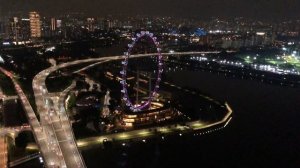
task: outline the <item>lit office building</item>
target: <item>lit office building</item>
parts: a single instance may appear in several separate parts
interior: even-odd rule
[[[56,19],[55,18],[51,18],[51,31],[55,31],[57,26]]]
[[[62,20],[56,20],[56,28],[61,28],[62,26]]]
[[[41,37],[41,26],[40,15],[36,12],[30,12],[29,15],[30,22],[31,38],[37,38]]]
[[[10,36],[12,37],[9,37],[18,43],[19,37],[20,31],[19,33],[20,28],[19,23],[19,19],[17,17],[13,17],[10,22]]]
[[[95,21],[94,18],[87,18],[87,20],[88,28],[87,26],[88,30],[89,31],[93,32],[95,30],[95,26],[94,25]]]

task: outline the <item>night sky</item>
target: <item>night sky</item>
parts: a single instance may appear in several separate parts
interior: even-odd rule
[[[0,0],[0,8],[2,8],[2,13],[5,13],[9,11],[22,11],[26,12],[29,10],[36,10],[45,15],[53,15],[70,12],[84,12],[90,15],[98,16],[110,14],[117,14],[134,15],[139,14],[161,16],[178,16],[200,18],[206,18],[214,16],[223,17],[231,17],[240,16],[257,19],[267,19],[271,20],[282,19],[292,19],[299,18],[300,14],[299,10],[300,8],[300,0]]]

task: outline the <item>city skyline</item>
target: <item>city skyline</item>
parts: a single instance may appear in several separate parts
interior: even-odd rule
[[[295,151],[300,150],[299,120],[300,116],[300,14],[297,9],[300,5],[300,0],[137,0],[106,0],[0,0],[0,167],[45,168],[176,168],[201,166],[222,168],[233,167],[297,167],[300,158]]]
[[[37,11],[46,16],[50,16],[68,13],[69,12],[83,12],[88,15],[97,16],[110,15],[108,14],[128,16],[140,15],[185,17],[189,18],[206,19],[212,17],[230,18],[235,17],[245,17],[253,19],[259,19],[272,21],[293,19],[297,19],[300,15],[296,10],[300,6],[300,2],[295,0],[271,0],[267,1],[261,0],[250,1],[244,0],[228,0],[230,1],[218,0],[205,1],[189,0],[184,2],[177,0],[173,1],[169,0],[159,1],[158,0],[150,1],[143,0],[137,1],[129,0],[131,1],[115,1],[117,0],[106,1],[102,0],[98,1],[92,0],[86,1],[74,0],[68,1],[64,0],[60,1],[56,0],[50,1],[27,0],[21,1],[13,0],[9,1],[0,0],[2,5],[0,8],[2,15],[15,12],[21,12],[26,13],[29,11]]]

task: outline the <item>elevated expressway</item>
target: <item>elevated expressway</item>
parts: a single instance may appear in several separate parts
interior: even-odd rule
[[[28,116],[30,113],[29,121],[37,141],[38,146],[45,161],[47,167],[66,167],[75,168],[86,167],[82,157],[78,149],[68,117],[63,107],[58,107],[58,100],[48,95],[50,95],[47,89],[45,82],[48,75],[58,70],[72,66],[88,63],[93,64],[87,67],[89,68],[105,62],[123,59],[123,56],[108,56],[110,57],[92,58],[64,63],[56,66],[54,66],[42,71],[34,77],[32,84],[40,122],[39,123],[26,97],[17,84],[16,87],[18,93],[22,100],[23,105],[26,109]],[[162,53],[162,55],[172,55],[176,56],[189,55],[212,54],[217,54],[221,51],[215,51],[211,52],[194,52]],[[131,55],[130,58],[141,58],[156,55],[151,53],[149,54],[145,54]],[[86,70],[84,68],[80,70]]]
[[[20,99],[25,112],[27,117],[36,142],[45,161],[46,166],[52,168],[53,166],[53,168],[58,166],[57,164],[61,165],[61,161],[59,157],[59,153],[56,151],[58,146],[54,144],[52,144],[52,142],[48,136],[52,136],[47,133],[44,130],[37,118],[32,107],[23,91],[20,86],[14,78],[14,75],[10,72],[0,67],[0,71],[1,71],[12,80],[13,84]]]

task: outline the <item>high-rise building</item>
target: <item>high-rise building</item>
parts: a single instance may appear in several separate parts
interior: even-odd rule
[[[56,19],[55,18],[51,18],[51,31],[55,31],[57,26]]]
[[[27,41],[29,40],[31,35],[30,30],[30,20],[27,18],[21,18],[20,22],[19,20],[20,30],[20,35],[19,35],[22,41]]]
[[[8,19],[8,27],[7,32],[8,36],[4,38],[7,39],[11,40],[17,45],[23,43],[24,41],[28,41],[30,38],[30,20],[27,18],[26,18],[13,17]]]
[[[30,22],[31,38],[37,38],[41,37],[41,26],[40,15],[36,12],[30,12],[29,15]]]
[[[62,20],[56,20],[56,26],[57,28],[61,28],[62,26]]]
[[[113,21],[112,21],[108,19],[109,20],[105,20],[104,24],[104,28],[107,30],[113,28],[114,26]]]
[[[87,22],[88,26],[87,29],[88,27],[88,31],[94,32],[95,28],[95,24],[94,26],[95,22],[95,19],[93,18],[87,18]]]
[[[4,23],[1,19],[0,24],[0,39],[2,37],[5,32],[5,28]]]
[[[18,17],[14,17],[11,19],[10,26],[10,33],[11,39],[12,39],[18,43],[19,37],[20,32],[18,31],[20,30],[19,21]]]

